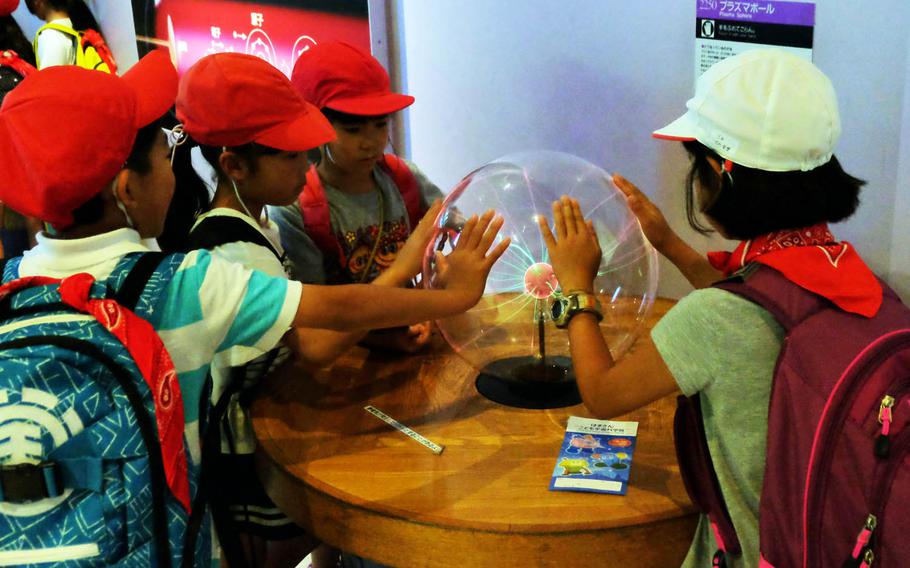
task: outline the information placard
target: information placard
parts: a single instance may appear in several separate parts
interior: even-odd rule
[[[696,79],[716,62],[731,56],[754,49],[773,47],[783,49],[811,61],[815,18],[815,3],[771,0],[753,1],[723,0],[696,0],[695,75]]]

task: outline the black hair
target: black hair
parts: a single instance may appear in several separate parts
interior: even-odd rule
[[[351,114],[324,107],[321,110],[322,114],[328,119],[330,123],[339,123],[343,125],[356,125],[363,124],[369,121],[389,117],[389,114],[376,115],[372,116]]]
[[[149,154],[157,138],[160,134],[161,128],[164,123],[164,116],[146,126],[139,129],[134,140],[132,148],[125,162],[124,167],[140,174],[147,174],[151,169]],[[73,211],[73,225],[85,225],[95,223],[101,220],[104,214],[104,204],[102,192],[98,193]]]
[[[227,150],[236,154],[246,161],[251,173],[255,174],[258,170],[258,158],[261,156],[280,154],[281,150],[262,145],[254,142],[239,146],[227,147]],[[215,171],[219,181],[228,181],[219,164],[219,159],[224,149],[223,147],[198,144],[200,148],[202,155]]]
[[[162,133],[161,129],[165,126],[166,122],[165,117],[161,117],[151,123],[139,129],[134,140],[131,151],[125,162],[125,167],[140,174],[148,174],[151,168],[149,157],[150,152],[156,141]]]
[[[19,57],[33,66],[35,65],[35,58],[32,45],[27,39],[18,24],[12,16],[2,16],[0,19],[0,51],[7,50],[15,51]]]
[[[186,250],[187,238],[198,216],[212,209],[208,186],[192,166],[192,147],[199,146],[203,156],[216,173],[218,179],[211,182],[226,181],[226,177],[219,166],[219,158],[223,150],[221,146],[211,146],[199,144],[188,137],[184,143],[177,147],[173,163],[175,178],[175,191],[167,215],[162,233],[156,240],[163,252],[182,252]],[[253,143],[244,145],[228,149],[247,160],[251,172],[255,173],[258,168],[258,156],[279,154],[280,150]]]
[[[719,175],[707,158],[711,157],[722,165],[726,160],[699,142],[693,141],[683,143],[693,161],[686,179],[686,212],[690,227],[704,235],[713,231],[696,216],[699,211],[720,225],[729,238],[745,240],[774,231],[802,228],[824,222],[837,222],[849,218],[859,206],[859,191],[866,182],[847,174],[834,156],[826,163],[809,171],[771,172],[735,164],[730,174]],[[696,196],[696,183],[704,196],[703,205],[699,208]]]
[[[54,9],[66,12],[73,25],[74,30],[83,31],[87,29],[92,29],[100,33],[101,31],[97,22],[84,0],[46,0],[48,5]]]

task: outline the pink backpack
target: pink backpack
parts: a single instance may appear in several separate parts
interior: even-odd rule
[[[773,315],[787,333],[774,372],[770,403],[765,474],[759,516],[761,566],[766,568],[889,567],[907,566],[910,561],[910,311],[884,283],[882,307],[872,319],[841,311],[828,301],[793,284],[772,268],[751,264],[733,278],[714,285],[759,304]],[[725,554],[739,554],[739,543],[721,495],[706,444],[697,397],[680,397],[675,426],[677,453],[686,486],[694,503],[709,516],[720,548],[714,558],[713,566],[725,566]]]

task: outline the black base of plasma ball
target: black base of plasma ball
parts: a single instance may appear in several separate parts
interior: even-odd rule
[[[546,409],[567,407],[579,404],[581,399],[569,357],[548,357],[543,364],[539,358],[526,356],[508,358],[495,361],[484,367],[476,379],[475,385],[479,393],[491,401],[511,407],[531,409]]]

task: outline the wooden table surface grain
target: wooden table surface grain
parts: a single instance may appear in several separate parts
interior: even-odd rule
[[[391,566],[568,566],[577,562],[591,567],[629,561],[636,566],[679,566],[689,546],[697,519],[679,476],[672,439],[673,397],[669,397],[617,419],[639,421],[639,434],[627,496],[548,490],[569,415],[591,416],[582,405],[552,410],[529,410],[506,407],[484,399],[474,388],[475,371],[439,340],[426,353],[416,356],[387,356],[355,348],[330,369],[312,376],[290,365],[270,379],[254,405],[254,426],[259,443],[256,461],[270,496],[291,518],[327,543]],[[374,406],[446,449],[438,455],[363,410],[365,405]],[[673,304],[668,300],[657,300],[648,327]]]

